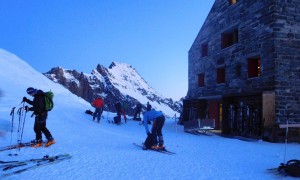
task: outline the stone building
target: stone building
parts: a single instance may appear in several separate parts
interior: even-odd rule
[[[215,119],[216,127],[224,134],[230,134],[255,138],[261,138],[267,141],[277,142],[282,141],[285,135],[285,129],[278,128],[280,124],[291,123],[300,123],[300,4],[300,0],[216,0],[190,49],[188,56],[188,92],[183,104],[182,122],[202,118]],[[300,141],[300,130],[296,128],[289,128],[289,141]]]

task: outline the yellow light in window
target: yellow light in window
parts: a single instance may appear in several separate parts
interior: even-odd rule
[[[231,4],[233,4],[237,3],[237,0],[231,0]]]

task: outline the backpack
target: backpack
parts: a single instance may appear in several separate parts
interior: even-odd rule
[[[146,148],[147,149],[151,149],[151,145],[152,146],[157,144],[157,141],[156,136],[151,133],[152,134],[148,135],[144,143],[144,144]]]
[[[295,160],[295,159],[293,160],[289,160],[286,165],[285,170],[290,176],[296,177],[300,177],[300,160]]]
[[[49,91],[47,92],[45,92],[45,108],[47,111],[51,111],[53,108],[54,107],[53,98],[54,95],[53,92]]]
[[[86,110],[85,113],[91,115],[93,115],[93,112],[90,110]]]
[[[293,177],[300,177],[300,160],[292,159],[293,160],[289,160],[286,164],[281,163],[280,168],[279,166],[278,171],[280,171],[284,170],[284,172],[285,172],[289,175]]]
[[[121,116],[115,116],[114,118],[114,122],[115,124],[119,124],[121,121]]]

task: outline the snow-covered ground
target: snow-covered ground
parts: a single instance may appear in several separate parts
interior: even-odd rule
[[[12,107],[20,108],[23,96],[29,97],[26,93],[26,89],[31,86],[46,91],[51,90],[54,94],[55,107],[48,115],[47,125],[57,143],[47,148],[24,148],[0,152],[0,161],[23,160],[42,157],[46,155],[70,154],[73,158],[52,165],[44,166],[9,177],[1,177],[5,172],[0,170],[0,179],[88,179],[188,179],[278,179],[278,176],[268,173],[265,169],[275,167],[285,160],[300,159],[300,143],[270,143],[261,141],[255,142],[249,142],[217,136],[194,135],[183,133],[183,127],[176,124],[174,119],[167,119],[163,131],[166,148],[178,154],[168,155],[151,151],[144,151],[132,145],[133,142],[142,143],[146,137],[144,127],[134,120],[118,126],[107,122],[107,118],[111,120],[115,114],[104,112],[100,124],[93,122],[91,116],[84,113],[88,109],[94,110],[89,103],[74,95],[60,85],[54,83],[32,68],[25,62],[9,52],[0,49],[0,80],[2,95],[0,99],[0,148],[17,142],[17,129],[18,117],[16,113],[13,133],[11,133],[11,119],[10,112]],[[23,143],[32,140],[35,136],[33,129],[34,119],[29,112],[26,117],[23,138]],[[17,153],[19,156],[8,156],[9,153]]]

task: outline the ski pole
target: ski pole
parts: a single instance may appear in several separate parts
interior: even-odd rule
[[[177,142],[178,142],[177,135],[177,131],[178,127],[177,124],[176,113],[175,114],[174,116],[175,120],[176,132],[175,130],[176,134],[176,143],[177,143],[176,146],[177,147],[178,147],[178,143]]]
[[[22,116],[21,117],[21,112],[22,108],[19,108],[17,112],[17,113],[19,116],[18,126],[17,131],[17,140],[19,144],[19,137],[20,127]]]
[[[110,122],[109,117],[109,111],[107,109],[107,121]]]
[[[24,130],[24,126],[26,118],[27,111],[25,108],[25,112],[23,122],[21,133],[20,143],[22,143],[23,132]]]
[[[11,111],[10,116],[12,116],[12,120],[11,131],[10,143],[10,147],[12,144],[12,137],[13,131],[14,117],[14,113],[15,107],[13,107]]]
[[[11,129],[11,133],[10,146],[12,143],[12,135],[13,131],[14,117],[14,113],[15,107],[13,107],[11,111],[10,116],[12,116],[12,122]]]
[[[286,131],[285,142],[285,146],[284,159],[284,163],[285,165],[286,152],[287,146],[288,132],[289,118],[289,114],[287,114],[286,127]]]
[[[18,136],[18,143],[20,146],[21,141],[20,137],[21,138],[20,130],[21,132],[22,129],[21,128],[23,113],[23,108],[24,110],[25,101],[23,104],[23,107],[20,107],[18,110],[19,117],[18,130],[18,134],[17,132]],[[20,148],[17,149],[20,150]]]

